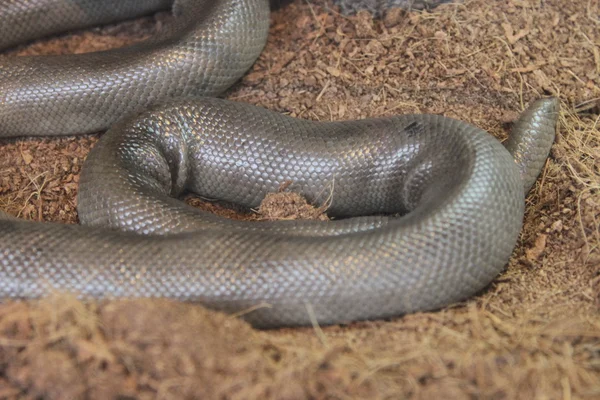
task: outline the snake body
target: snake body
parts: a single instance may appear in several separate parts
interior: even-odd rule
[[[243,75],[253,64],[265,45],[269,26],[269,0],[178,0],[173,3],[174,21],[154,37],[133,46],[86,54],[34,57],[13,57],[0,59],[0,127],[4,136],[37,136],[91,133],[104,130],[117,120],[145,109],[150,105],[170,98],[194,95],[213,96],[222,93]],[[126,8],[126,17],[147,12],[152,4],[161,9],[166,2],[151,1],[149,5],[143,0],[110,0],[102,7],[103,0],[16,0],[0,4],[0,19],[6,15],[13,24],[1,23],[0,36],[6,33],[6,44],[13,44],[19,37],[10,34],[12,26],[33,26],[31,31],[22,32],[23,39],[29,39],[39,33],[59,28],[60,22],[74,20],[81,23],[64,23],[73,26],[87,26],[97,19],[102,22],[109,20],[108,11],[111,5],[117,10]],[[58,20],[34,30],[35,24],[27,24],[29,14],[22,10],[54,9]]]
[[[247,104],[208,97],[224,89],[246,70],[264,44],[268,15],[267,2],[258,0],[208,2],[208,14],[195,25],[185,18],[163,36],[130,48],[83,56],[0,60],[0,132],[5,136],[81,133],[110,127],[87,158],[81,175],[78,211],[82,226],[24,221],[10,218],[0,221],[0,297],[20,299],[42,297],[52,290],[71,291],[87,298],[162,297],[195,302],[230,313],[244,313],[243,317],[257,327],[328,324],[396,316],[411,312],[436,309],[468,298],[489,284],[505,266],[518,238],[524,211],[524,196],[538,176],[554,138],[558,104],[556,99],[536,100],[520,117],[506,146],[474,125],[436,115],[406,115],[357,121],[319,122],[296,119]],[[332,200],[328,212],[336,221],[284,221],[257,223],[226,220],[185,205],[175,198],[187,191],[252,207],[287,181],[310,201],[317,202],[329,194]],[[234,27],[246,36],[232,38]],[[193,55],[191,42],[200,50]]]

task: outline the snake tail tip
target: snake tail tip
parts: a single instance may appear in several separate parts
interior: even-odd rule
[[[555,97],[548,97],[539,99],[531,103],[521,115],[514,125],[510,137],[505,146],[517,164],[520,170],[525,192],[526,194],[536,181],[545,163],[555,139],[560,107],[560,100]]]
[[[530,141],[534,140],[538,141],[545,146],[549,147],[554,140],[560,112],[560,100],[556,97],[546,97],[534,101],[528,106],[519,118],[513,129],[513,137],[524,139],[525,137]]]
[[[558,120],[558,117],[560,109],[560,99],[557,97],[545,97],[536,100],[529,105],[523,115],[530,113],[535,114],[541,114],[550,119],[554,119]]]

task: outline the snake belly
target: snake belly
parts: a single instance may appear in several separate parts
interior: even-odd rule
[[[250,0],[210,2],[188,0],[176,3],[175,14],[187,22],[180,11],[190,4],[206,5],[198,23],[177,23],[165,34],[130,48],[78,56],[5,58],[0,61],[0,136],[53,135],[90,132],[111,126],[86,159],[81,176],[78,211],[82,226],[17,220],[0,213],[0,298],[14,299],[39,298],[55,290],[73,292],[84,298],[163,297],[200,303],[216,310],[239,314],[258,328],[314,324],[329,324],[397,316],[411,312],[437,309],[470,297],[488,285],[506,265],[522,225],[525,194],[537,178],[554,138],[558,107],[556,99],[537,100],[521,115],[505,147],[487,133],[467,123],[434,115],[407,115],[358,121],[318,122],[296,119],[247,104],[206,97],[184,98],[191,94],[211,96],[228,86],[251,65],[263,46],[268,25],[267,2]],[[255,208],[266,194],[292,180],[292,188],[317,204],[332,196],[328,213],[335,221],[285,221],[254,223],[223,219],[188,206],[175,198],[187,191]],[[190,55],[188,46],[199,43],[200,52]]]

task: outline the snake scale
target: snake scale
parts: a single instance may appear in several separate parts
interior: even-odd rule
[[[186,0],[173,3],[174,22],[148,41],[125,48],[80,55],[0,58],[0,137],[78,134],[108,129],[86,159],[81,176],[78,209],[81,225],[22,221],[3,214],[0,223],[0,298],[38,298],[54,290],[74,292],[85,298],[161,297],[194,302],[230,313],[244,313],[243,317],[257,327],[293,326],[314,323],[329,324],[397,316],[411,312],[437,309],[470,297],[488,285],[504,268],[513,250],[522,225],[525,194],[534,183],[548,155],[556,127],[558,100],[551,98],[534,101],[516,123],[506,146],[478,127],[438,115],[407,115],[351,121],[319,122],[297,119],[247,104],[216,98],[251,67],[265,45],[269,23],[268,0]],[[19,0],[1,3],[0,7],[0,46],[5,47],[62,29],[72,29],[134,16],[171,6],[167,1]],[[287,180],[311,202],[319,202],[325,192],[332,198],[328,212],[334,221],[282,221],[257,223],[229,220],[192,208],[176,198],[187,191],[253,208]],[[36,16],[48,24],[25,24]]]

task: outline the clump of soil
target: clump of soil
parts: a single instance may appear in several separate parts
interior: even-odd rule
[[[248,210],[238,205],[228,203],[220,201],[210,201],[196,197],[192,194],[187,196],[185,200],[187,203],[200,209],[227,218],[236,220],[255,221],[296,220],[313,220],[328,221],[329,219],[326,213],[327,205],[323,205],[319,206],[309,203],[306,198],[299,193],[291,191],[280,190],[280,191],[267,194],[256,210]]]
[[[467,121],[505,140],[511,123],[531,100],[553,94],[563,101],[558,138],[543,173],[528,197],[523,232],[507,269],[484,292],[463,303],[436,312],[412,314],[387,321],[360,322],[342,326],[256,331],[240,320],[192,305],[158,300],[112,302],[86,305],[69,297],[58,296],[36,302],[8,303],[0,306],[0,398],[116,398],[288,398],[541,399],[566,398],[591,399],[600,398],[600,143],[598,99],[600,95],[600,3],[587,0],[512,0],[501,2],[474,0],[442,5],[432,11],[390,11],[379,20],[364,12],[349,17],[341,15],[332,2],[321,0],[308,2],[297,0],[273,13],[269,42],[261,57],[244,79],[226,94],[226,98],[248,102],[297,117],[318,120],[353,119],[407,113],[437,113]],[[74,138],[5,140],[0,151],[0,205],[9,213],[33,220],[76,222],[77,182],[82,162],[98,135]],[[8,52],[6,56],[92,51],[142,40],[170,20],[166,13],[152,17],[46,40]],[[194,198],[191,202],[236,218],[258,219],[256,212],[245,214]]]
[[[4,398],[20,394],[25,387],[29,396],[36,397],[68,399],[85,397],[107,399],[125,396],[145,398],[151,395],[185,397],[193,394],[197,396],[213,395],[221,391],[242,394],[254,378],[237,374],[241,371],[253,370],[260,374],[266,366],[260,345],[250,327],[235,318],[213,314],[200,307],[161,301],[114,302],[100,308],[88,306],[68,297],[54,297],[37,304],[5,304],[0,311],[0,331],[5,339],[0,357],[0,364],[6,366],[3,370],[4,392],[0,388],[0,397]],[[13,388],[8,389],[8,381]]]
[[[277,193],[268,193],[261,203],[257,211],[260,220],[315,220],[328,221],[329,219],[326,214],[327,204],[318,207],[309,203],[301,194],[291,191],[289,192],[285,190],[294,182],[290,181],[283,185]]]

